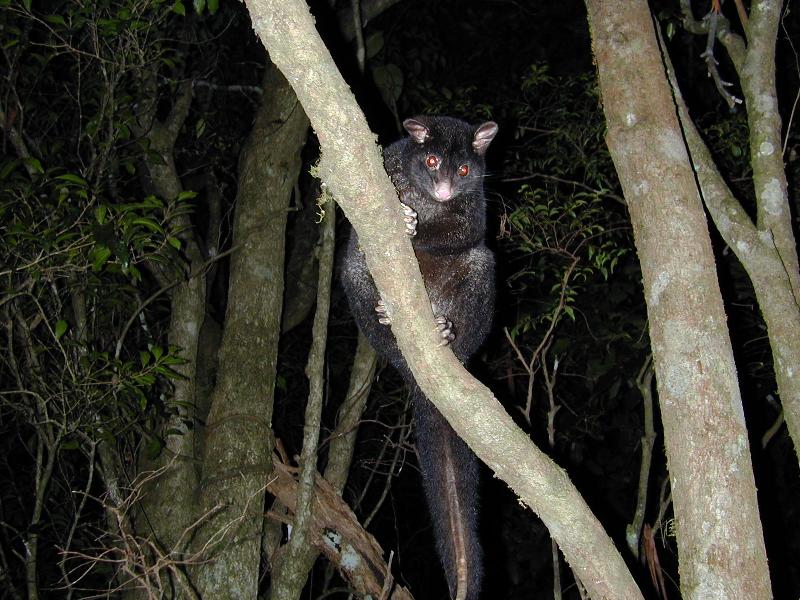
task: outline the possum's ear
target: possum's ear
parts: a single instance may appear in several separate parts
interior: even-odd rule
[[[472,147],[479,156],[483,156],[486,152],[487,148],[498,132],[498,125],[494,122],[490,121],[479,126],[474,135],[474,139],[472,143]]]
[[[403,121],[403,126],[410,135],[411,137],[416,143],[421,144],[426,141],[430,134],[429,128],[424,124],[418,120],[410,118]]]

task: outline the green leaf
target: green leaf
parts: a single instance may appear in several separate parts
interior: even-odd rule
[[[127,125],[123,124],[118,127],[117,133],[117,138],[120,140],[126,140],[130,139],[131,135],[130,129]]]
[[[377,31],[370,35],[369,35],[365,41],[365,49],[366,59],[369,59],[375,56],[384,46],[384,37],[382,31]]]
[[[397,102],[403,89],[403,83],[404,83],[402,70],[396,65],[392,64],[388,64],[373,68],[372,71],[374,81],[387,105],[392,106]]]
[[[92,261],[92,267],[93,271],[97,272],[101,270],[103,266],[108,260],[111,256],[112,252],[107,246],[97,245],[91,254],[93,254]]]
[[[186,13],[185,8],[185,7],[182,2],[179,0],[175,2],[171,8],[172,12],[174,12],[184,17]]]
[[[208,5],[209,13],[212,15],[216,14],[218,10],[219,4],[218,0],[208,0]]]
[[[94,215],[97,222],[101,225],[105,223],[105,219],[107,212],[107,206],[103,205],[100,205],[95,208]]]
[[[26,157],[23,161],[26,165],[30,166],[35,171],[40,174],[44,174],[44,170],[39,160],[35,158],[31,157]]]
[[[74,439],[70,439],[62,443],[61,447],[65,450],[76,450],[79,448],[79,444],[78,440]]]
[[[151,386],[156,380],[155,376],[151,374],[142,374],[135,377],[136,382],[143,385],[147,386]],[[143,397],[143,402],[146,406],[146,398]]]
[[[152,439],[145,445],[145,452],[149,459],[154,459],[158,457],[162,449],[162,445],[158,439]]]
[[[147,218],[140,218],[132,219],[131,223],[136,225],[140,225],[145,227],[156,233],[164,234],[163,228],[159,224],[152,220]]]
[[[63,16],[53,14],[55,15],[49,15],[45,17],[46,21],[52,24],[66,26],[66,23]]]
[[[288,386],[287,381],[285,377],[277,374],[275,387],[281,391],[286,392],[288,388]]]
[[[196,191],[186,190],[188,191],[183,191],[179,193],[177,197],[177,201],[181,201],[189,199],[192,199],[196,197],[198,193]]]
[[[57,322],[54,330],[55,336],[57,340],[61,338],[67,330],[69,324],[63,319]]]
[[[205,0],[193,0],[193,6],[196,13],[197,15],[202,14],[205,8],[206,4]]]
[[[149,364],[151,356],[150,352],[146,351],[140,351],[140,361],[142,365],[142,367],[146,367]]]
[[[135,281],[141,281],[142,277],[141,273],[138,268],[134,265],[129,265],[126,270]]]
[[[173,237],[168,237],[167,240],[170,246],[171,246],[177,250],[181,250],[181,242],[179,238]]]

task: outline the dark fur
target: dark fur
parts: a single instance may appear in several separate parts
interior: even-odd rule
[[[486,201],[483,193],[484,153],[497,128],[492,122],[479,127],[448,117],[419,117],[403,123],[411,135],[389,146],[385,152],[385,164],[402,202],[415,210],[418,218],[413,245],[435,315],[448,317],[455,335],[451,346],[458,359],[465,363],[485,340],[492,320],[494,301],[494,256],[484,243]],[[450,512],[453,500],[446,495],[453,486],[459,510],[458,518],[463,521],[467,563],[467,600],[475,600],[479,596],[482,572],[482,553],[478,538],[478,464],[475,456],[418,388],[388,326],[379,323],[376,310],[380,297],[367,268],[356,234],[352,231],[343,264],[343,283],[354,318],[375,349],[395,366],[410,385],[417,433],[417,449],[438,548],[452,597],[456,596],[457,580]],[[438,182],[453,192],[448,201],[439,200],[433,195]],[[442,160],[437,170],[428,169],[425,159],[432,154]],[[467,177],[458,176],[458,168],[466,164],[470,169]],[[447,482],[448,463],[455,475],[454,481]]]

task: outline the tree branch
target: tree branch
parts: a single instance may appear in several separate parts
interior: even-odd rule
[[[372,535],[365,531],[352,511],[325,479],[317,474],[315,480],[315,490],[310,525],[309,538],[316,550],[323,553],[338,569],[342,575],[359,594],[379,598],[386,584],[391,578],[389,567],[383,560],[384,552]],[[294,469],[286,465],[276,457],[273,462],[275,469],[266,489],[294,513],[298,493],[298,484],[293,474]],[[396,584],[388,597],[394,600],[413,600],[411,594],[402,586]]]

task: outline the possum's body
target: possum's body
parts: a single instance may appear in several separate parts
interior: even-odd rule
[[[484,243],[486,202],[483,191],[484,153],[497,131],[497,125],[491,122],[476,127],[449,117],[421,117],[404,121],[404,126],[410,135],[388,147],[385,152],[385,164],[406,210],[409,233],[431,303],[445,342],[449,342],[458,359],[465,363],[485,340],[491,324],[494,307],[494,256]],[[367,268],[356,234],[352,231],[344,259],[342,279],[352,312],[360,328],[376,350],[396,367],[410,385],[416,426],[416,445],[439,552],[453,599],[474,600],[479,596],[482,570],[482,553],[478,538],[478,464],[475,456],[418,388],[387,324],[388,316],[379,307],[381,299]]]

